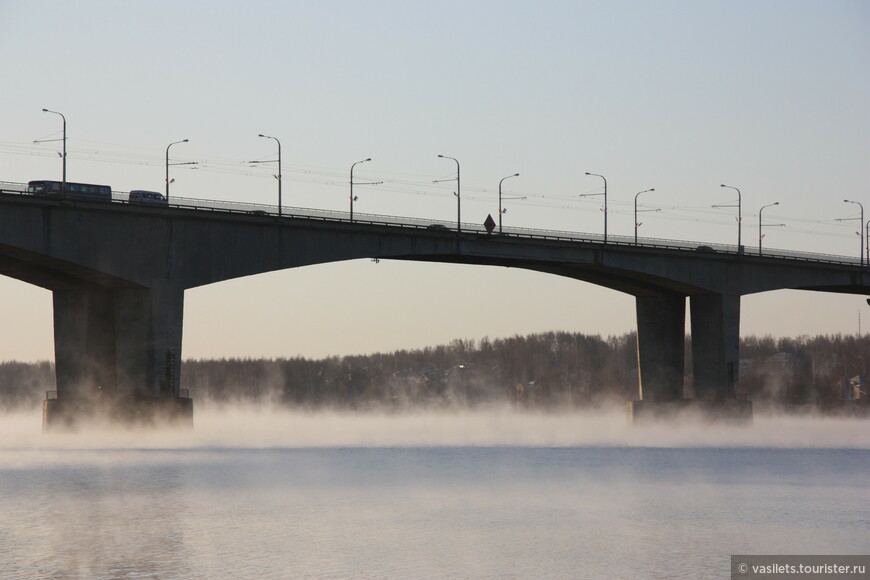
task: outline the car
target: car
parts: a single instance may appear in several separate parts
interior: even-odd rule
[[[440,224],[431,224],[427,226],[428,231],[429,230],[436,231],[447,231],[450,229],[445,226],[446,225]]]
[[[158,192],[145,190],[130,190],[128,198],[129,203],[144,204],[167,205],[168,202],[164,195]]]

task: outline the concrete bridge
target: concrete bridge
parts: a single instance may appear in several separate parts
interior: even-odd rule
[[[346,214],[295,215],[286,209],[280,217],[264,209],[216,204],[135,205],[126,203],[50,199],[9,192],[0,194],[0,273],[53,291],[57,392],[44,403],[44,425],[63,425],[91,415],[97,407],[119,422],[162,416],[192,421],[192,403],[179,383],[185,289],[274,270],[359,258],[395,259],[514,267],[565,276],[631,294],[636,298],[639,374],[637,400],[629,405],[634,413],[691,405],[737,417],[751,416],[750,402],[736,400],[741,295],[787,288],[863,294],[870,294],[870,271],[850,258],[781,252],[763,256],[746,254],[734,248],[675,243],[641,243],[611,238],[607,244],[591,235],[515,230],[509,235],[488,234],[479,226],[467,225],[458,234],[450,225],[403,219],[349,219]],[[694,403],[683,397],[686,298],[690,302]]]

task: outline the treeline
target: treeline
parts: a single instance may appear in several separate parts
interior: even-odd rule
[[[46,391],[55,388],[55,379],[54,364],[46,361],[42,361],[34,363],[10,362],[0,363],[0,410],[14,410],[22,408],[30,408],[41,404],[46,395]]]
[[[637,392],[636,334],[611,337],[562,332],[550,332],[502,339],[456,340],[441,346],[382,354],[325,358],[187,360],[182,363],[181,383],[200,406],[216,403],[265,402],[273,405],[300,408],[342,408],[346,409],[473,406],[509,402],[538,407],[595,407],[632,398]],[[849,379],[865,374],[870,355],[870,339],[856,336],[828,335],[796,338],[748,337],[741,340],[740,394],[761,404],[801,406],[834,407],[849,399]],[[0,408],[8,410],[39,405],[48,390],[55,388],[53,363],[0,363]],[[687,342],[685,395],[691,396],[691,349]]]
[[[574,333],[550,333],[493,340],[454,340],[450,344],[411,351],[310,360],[301,358],[269,360],[235,359],[185,361],[181,379],[194,398],[223,403],[267,399],[276,404],[306,408],[329,407],[364,409],[369,407],[470,406],[517,400],[517,385],[522,385],[522,400],[543,404],[570,402],[587,405],[625,397],[626,378],[636,362],[634,334],[605,338]]]

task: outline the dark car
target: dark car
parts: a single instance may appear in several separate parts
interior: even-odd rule
[[[164,195],[158,192],[145,190],[130,190],[128,199],[129,203],[140,204],[148,204],[167,205],[168,202]]]

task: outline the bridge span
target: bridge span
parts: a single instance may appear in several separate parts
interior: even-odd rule
[[[780,289],[801,289],[870,295],[870,271],[856,260],[842,257],[766,250],[764,256],[743,252],[733,247],[612,238],[605,242],[593,235],[513,229],[505,235],[489,234],[480,226],[465,223],[460,234],[448,224],[401,218],[379,218],[306,210],[273,213],[270,209],[234,204],[174,200],[172,205],[142,205],[45,198],[0,191],[0,273],[53,291],[56,390],[44,405],[44,426],[68,425],[102,407],[116,421],[163,416],[192,421],[192,403],[180,383],[184,290],[220,281],[287,268],[361,258],[409,260],[514,267],[569,277],[627,293],[635,296],[638,334],[638,385],[629,407],[635,414],[691,405],[740,417],[751,416],[751,403],[737,399],[737,370],[741,295]],[[688,402],[683,395],[686,300],[691,304],[693,400]]]

